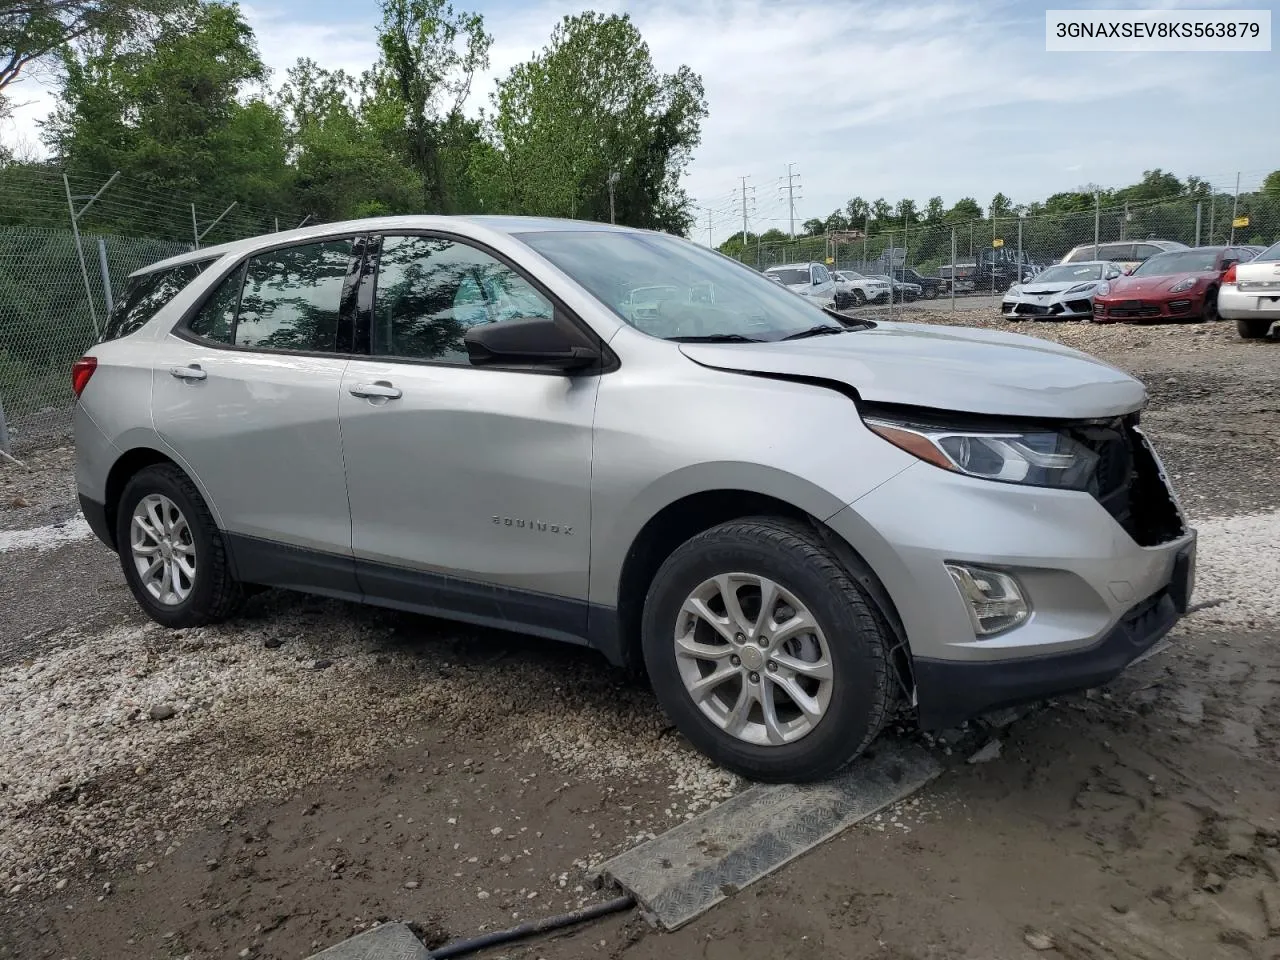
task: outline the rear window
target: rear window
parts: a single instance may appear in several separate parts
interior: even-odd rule
[[[108,318],[101,342],[117,339],[130,335],[142,327],[207,267],[211,260],[183,264],[167,270],[151,272],[132,279],[123,297],[117,302]]]

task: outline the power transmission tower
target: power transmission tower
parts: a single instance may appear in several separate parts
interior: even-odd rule
[[[741,176],[741,204],[743,227],[743,240],[744,246],[747,242],[748,226],[748,194],[754,199],[755,187],[747,185],[748,176]]]
[[[788,163],[785,189],[787,193],[790,224],[790,236],[795,239],[795,201],[804,197],[796,195],[796,190],[800,189],[799,179],[801,175],[791,172],[796,163]]]

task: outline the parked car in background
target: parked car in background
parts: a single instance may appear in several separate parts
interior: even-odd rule
[[[870,279],[878,280],[883,283],[892,285],[892,299],[897,302],[914,301],[921,296],[923,289],[920,285],[893,279],[887,275],[870,275]]]
[[[843,292],[850,303],[855,306],[865,302],[875,304],[889,301],[891,288],[887,280],[874,279],[850,270],[838,270],[833,273],[838,290]]]
[[[1253,259],[1257,251],[1235,245],[1191,248],[1158,254],[1138,266],[1130,274],[1111,281],[1109,292],[1095,295],[1093,318],[1095,322],[1184,320],[1213,320],[1217,318],[1217,300],[1224,273],[1233,265]]]
[[[1159,640],[1188,610],[1197,540],[1139,423],[1147,391],[1124,371],[1057,344],[988,330],[844,320],[717,253],[671,234],[544,218],[406,216],[331,223],[192,251],[133,273],[99,343],[72,366],[78,500],[91,530],[113,549],[139,608],[167,628],[193,628],[232,617],[252,586],[274,586],[522,632],[593,648],[618,667],[645,674],[675,727],[710,758],[749,779],[810,781],[825,778],[857,758],[900,710],[939,730],[993,709],[1104,683]]]
[[[1094,295],[1108,293],[1112,282],[1124,275],[1117,264],[1097,261],[1079,263],[1055,265],[1046,269],[1030,280],[1013,286],[1006,293],[1001,306],[1002,314],[1009,320],[1038,319],[1087,319],[1093,316]]]
[[[926,299],[937,299],[944,287],[944,281],[939,277],[927,277],[921,274],[912,267],[894,269],[892,275],[896,281],[914,284],[920,287],[922,297]]]
[[[766,269],[766,275],[775,277],[793,292],[812,300],[821,306],[836,310],[836,285],[826,265],[816,262],[775,265]]]
[[[1274,324],[1280,320],[1280,241],[1250,259],[1229,267],[1223,276],[1218,295],[1218,312],[1224,319],[1235,320],[1240,336],[1251,340],[1266,336]]]
[[[1189,249],[1188,245],[1176,241],[1164,240],[1146,240],[1144,241],[1129,241],[1094,244],[1085,244],[1075,247],[1061,260],[1063,264],[1094,261],[1103,261],[1115,263],[1123,270],[1132,271],[1139,265],[1152,257],[1165,252]]]

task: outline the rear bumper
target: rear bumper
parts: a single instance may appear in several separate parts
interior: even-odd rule
[[[1280,289],[1269,291],[1241,291],[1235,286],[1222,286],[1218,298],[1218,312],[1224,319],[1263,319],[1280,320]]]
[[[1169,587],[1134,607],[1097,643],[1088,649],[1027,659],[984,662],[980,663],[919,658],[914,659],[914,675],[918,693],[920,726],[927,730],[943,729],[992,710],[1039,701],[1057,695],[1093,688],[1108,682],[1166,635],[1181,617],[1180,604],[1185,606],[1185,600],[1177,600]]]

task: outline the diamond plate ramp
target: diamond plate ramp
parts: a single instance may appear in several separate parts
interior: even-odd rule
[[[386,923],[346,940],[312,956],[307,960],[430,960],[430,954],[425,947],[404,923]]]
[[[877,744],[873,756],[862,758],[834,779],[815,785],[756,785],[711,810],[602,864],[596,873],[631,893],[650,920],[669,930],[676,929],[740,889],[770,873],[857,822],[912,793],[941,772],[941,767],[925,749],[914,745],[890,741]]]

